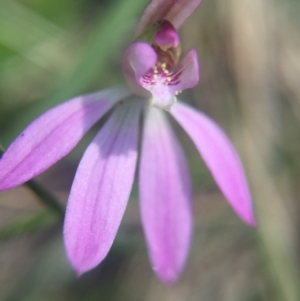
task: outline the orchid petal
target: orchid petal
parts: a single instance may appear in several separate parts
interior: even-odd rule
[[[148,43],[142,42],[137,42],[130,45],[126,50],[123,59],[123,70],[127,81],[130,88],[139,95],[143,96],[147,96],[146,92],[142,87],[141,89],[140,79],[152,69],[155,65],[157,61],[157,55],[153,48]]]
[[[225,134],[214,122],[205,115],[182,103],[178,103],[171,108],[171,113],[187,133],[194,142],[204,161],[210,170],[217,184],[237,214],[248,224],[254,226],[255,220],[253,213],[251,199],[246,179],[242,165],[238,156],[235,150]]]
[[[141,158],[139,175],[141,210],[141,215],[153,269],[158,276],[165,282],[169,283],[176,280],[184,267],[190,246],[191,235],[192,231],[192,204],[191,181],[184,154],[165,117],[165,113],[160,110],[154,108],[150,108],[146,117],[144,128]]]
[[[138,24],[136,31],[136,37],[142,33],[148,28],[152,25],[161,20],[167,20],[171,22],[177,30],[189,16],[200,4],[203,0],[152,0],[150,4],[146,8]]]
[[[3,155],[0,161],[0,190],[8,189],[19,185],[41,173],[71,151],[86,132],[118,101],[128,96],[130,92],[124,88],[114,88],[88,95],[77,97],[53,108],[49,110],[34,121],[20,134]]]
[[[176,68],[172,71],[166,74],[158,75],[155,84],[143,84],[144,87],[152,93],[152,97],[150,101],[152,105],[158,108],[166,109],[168,110],[176,101],[176,95],[187,88],[191,88],[198,84],[199,80],[199,68],[198,63],[197,54],[195,50],[190,50],[188,53]]]
[[[134,178],[137,156],[138,123],[140,115],[140,103],[129,101],[131,103],[121,104],[116,110],[87,149],[81,161],[73,183],[67,207],[64,229],[64,236],[66,249],[68,257],[72,265],[79,275],[91,269],[101,262],[107,254],[112,244],[124,213],[125,209],[130,193]]]

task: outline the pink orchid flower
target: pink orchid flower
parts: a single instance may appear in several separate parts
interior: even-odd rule
[[[167,115],[173,116],[191,138],[224,195],[236,213],[249,225],[255,225],[250,194],[240,160],[228,138],[214,122],[202,113],[177,100],[177,95],[180,91],[195,86],[199,80],[198,62],[196,52],[192,49],[179,63],[180,51],[180,41],[177,29],[199,4],[202,0],[153,0],[146,9],[137,27],[135,42],[126,49],[123,61],[123,70],[130,89],[119,87],[75,98],[51,109],[32,122],[9,147],[0,161],[0,190],[8,189],[19,185],[41,173],[71,151],[82,137],[100,118],[114,107],[112,114],[86,150],[77,170],[68,201],[64,226],[64,236],[67,255],[70,262],[79,275],[97,266],[106,256],[111,247],[123,216],[133,183],[138,154],[138,142],[140,118],[143,117],[143,130],[139,172],[139,183],[141,215],[151,261],[153,269],[160,279],[169,283],[176,280],[184,267],[189,250],[192,232],[192,202],[191,181],[183,151],[167,120]],[[150,105],[144,99],[150,99]]]

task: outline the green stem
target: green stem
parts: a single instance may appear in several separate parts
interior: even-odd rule
[[[39,213],[29,217],[29,218],[19,220],[14,223],[8,225],[3,227],[0,231],[0,241],[3,241],[14,237],[32,232],[46,226],[53,224],[58,219],[53,215],[54,214],[47,211],[45,212]]]
[[[23,185],[25,185],[32,190],[47,207],[52,210],[58,214],[62,217],[64,217],[64,209],[60,204],[56,198],[51,192],[35,181],[34,180],[30,180]]]

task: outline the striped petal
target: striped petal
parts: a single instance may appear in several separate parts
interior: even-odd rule
[[[81,161],[73,183],[67,207],[64,229],[64,235],[65,245],[68,257],[72,265],[79,275],[91,269],[100,263],[107,254],[112,244],[123,216],[130,193],[134,178],[137,156],[138,123],[140,115],[140,103],[129,101],[128,103],[119,105],[119,106],[95,138],[87,149]]]
[[[191,88],[197,85],[199,81],[199,69],[197,55],[195,50],[190,50],[180,63],[176,67],[175,69],[167,73],[162,72],[158,72],[155,78],[149,84],[149,81],[141,80],[141,84],[145,87],[144,88],[150,91],[152,95],[150,102],[154,107],[169,110],[172,105],[176,102],[176,95],[182,91],[186,89]]]
[[[205,115],[182,103],[178,103],[171,108],[171,113],[191,138],[195,144],[204,161],[210,170],[217,184],[235,211],[244,221],[250,225],[255,225],[255,219],[253,214],[251,198],[243,168],[239,158],[235,150],[224,132],[210,119]]]
[[[8,189],[19,185],[41,173],[71,151],[86,132],[118,101],[130,95],[126,88],[114,88],[88,95],[78,97],[68,101],[49,110],[34,121],[20,134],[3,155],[0,161],[0,190]]]
[[[149,92],[142,88],[140,82],[141,78],[151,70],[155,65],[157,61],[157,55],[153,48],[152,48],[150,44],[143,42],[137,42],[130,45],[126,50],[123,57],[123,71],[128,84],[132,91],[139,95],[144,96],[149,96]]]
[[[139,176],[140,190],[141,213],[143,225],[153,269],[160,279],[168,283],[175,281],[179,276],[185,264],[190,246],[192,229],[191,182],[185,158],[181,148],[167,121],[163,111],[154,108],[150,108],[145,120]]]
[[[145,10],[138,24],[136,31],[136,36],[138,36],[144,31],[152,25],[158,21],[163,20],[167,20],[171,22],[175,27],[175,28],[179,28],[183,23],[189,16],[198,6],[203,0],[152,0]]]

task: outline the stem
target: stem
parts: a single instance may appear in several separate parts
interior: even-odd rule
[[[47,211],[45,212],[39,213],[29,217],[29,218],[19,220],[16,222],[3,227],[0,231],[0,241],[4,241],[11,238],[21,235],[27,234],[40,229],[43,227],[45,227],[55,223],[57,220],[53,214]]]
[[[64,209],[60,204],[56,198],[51,192],[35,181],[34,180],[30,180],[27,182],[23,184],[27,186],[27,187],[31,189],[39,198],[48,208],[54,211],[62,217],[64,217]]]

